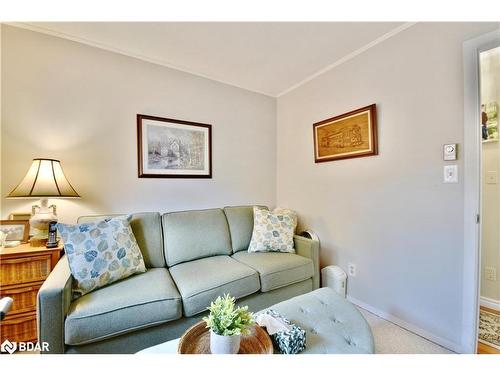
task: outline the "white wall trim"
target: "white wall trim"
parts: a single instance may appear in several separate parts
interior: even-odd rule
[[[500,311],[500,301],[492,298],[480,296],[480,305],[485,307],[499,311]]]
[[[277,95],[278,98],[301,86],[317,77],[322,74],[333,69],[338,66],[350,60],[369,49],[396,35],[414,25],[418,22],[407,22],[400,26],[381,36],[369,43],[354,51],[343,57],[331,64],[307,77],[301,81],[293,85],[287,89],[283,91]]]
[[[435,335],[416,326],[392,315],[376,308],[370,305],[350,296],[347,296],[347,299],[352,303],[378,316],[411,332],[447,349],[457,353],[462,353],[463,349],[461,345]]]
[[[479,52],[492,48],[500,43],[500,29],[499,29],[463,43],[464,91],[464,196],[464,246],[462,298],[462,346],[467,353],[477,353],[477,339],[479,320],[480,268],[481,257],[480,252],[480,226],[476,221],[476,215],[481,214],[481,180],[480,129],[478,125],[480,117],[479,58]]]
[[[152,58],[147,56],[94,41],[53,30],[23,22],[5,22],[6,25],[41,33],[69,40],[104,50],[135,58],[140,60],[183,72],[228,85],[234,87],[259,94],[275,98],[276,95],[256,90],[246,88],[226,81],[221,79],[195,72],[185,67],[179,66],[164,60]]]
[[[278,94],[274,94],[246,88],[224,80],[193,71],[189,69],[164,60],[152,58],[147,56],[84,38],[53,30],[43,27],[25,22],[5,22],[7,25],[66,39],[83,44],[134,58],[151,63],[180,71],[242,89],[275,98],[277,98],[299,87],[320,75],[350,60],[369,49],[416,24],[418,22],[407,22],[400,26],[377,38],[371,42],[350,53],[331,64],[307,77]]]

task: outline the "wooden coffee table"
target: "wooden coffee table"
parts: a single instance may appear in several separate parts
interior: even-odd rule
[[[206,326],[205,322],[201,321],[188,329],[179,340],[178,349],[178,354],[210,354],[210,331]],[[270,337],[264,329],[257,325],[251,328],[251,335],[246,335],[241,337],[240,348],[238,354],[273,354],[273,345]]]

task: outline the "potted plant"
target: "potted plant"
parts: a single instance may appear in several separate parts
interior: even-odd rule
[[[225,294],[223,297],[219,296],[208,308],[210,312],[209,316],[202,319],[210,330],[210,349],[212,354],[234,354],[238,353],[240,345],[240,335],[250,334],[250,327],[255,324],[253,314],[248,311],[248,306],[240,307],[235,307],[235,298],[230,296],[229,294]]]

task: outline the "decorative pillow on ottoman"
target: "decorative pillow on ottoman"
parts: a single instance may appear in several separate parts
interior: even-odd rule
[[[297,224],[297,216],[295,212],[287,209],[278,208],[271,212],[267,209],[253,206],[254,218],[254,226],[252,236],[248,250],[248,252],[284,252],[295,253],[293,238]]]
[[[73,297],[76,298],[97,289],[137,273],[141,273],[146,271],[143,258],[127,218],[123,216],[100,221],[76,225],[56,224],[64,243],[64,248],[74,280],[73,289]]]

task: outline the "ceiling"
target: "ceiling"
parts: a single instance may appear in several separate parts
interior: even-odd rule
[[[339,22],[317,23],[307,22],[285,23],[272,22],[228,23],[202,22],[198,23],[176,22],[45,22],[41,23],[24,23],[15,25],[50,34],[121,53],[271,96],[279,96],[311,78],[412,25],[393,22]]]

